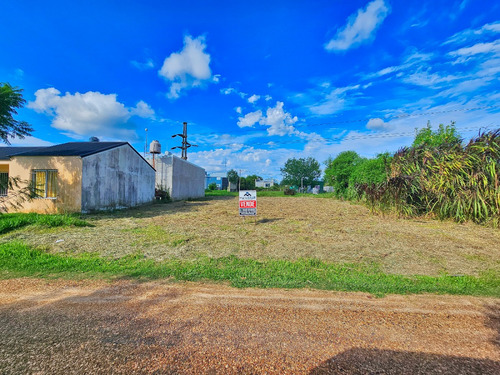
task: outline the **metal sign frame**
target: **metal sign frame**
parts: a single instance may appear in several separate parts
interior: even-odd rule
[[[257,216],[257,190],[243,190],[239,192],[239,216]]]

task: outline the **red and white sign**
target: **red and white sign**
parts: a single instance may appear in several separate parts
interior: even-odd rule
[[[239,191],[239,212],[240,216],[257,216],[257,194],[256,190],[248,190],[246,191]]]

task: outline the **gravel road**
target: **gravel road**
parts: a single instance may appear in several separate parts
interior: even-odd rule
[[[41,280],[24,278],[0,281],[0,374],[291,374],[500,374],[500,299],[442,296],[391,296],[376,298],[366,294],[300,290],[235,289],[219,284],[174,284],[165,282],[93,281]]]

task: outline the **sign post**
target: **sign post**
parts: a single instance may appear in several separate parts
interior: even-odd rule
[[[245,190],[243,191],[239,191],[239,216],[257,216],[257,194],[256,190]]]

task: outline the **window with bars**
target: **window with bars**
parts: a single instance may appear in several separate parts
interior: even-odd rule
[[[9,176],[8,172],[1,172],[0,175],[0,196],[7,196],[8,194],[8,180]]]
[[[57,194],[56,188],[57,186],[57,170],[32,170],[32,184],[35,196],[39,198],[46,198],[51,199],[56,198]]]

